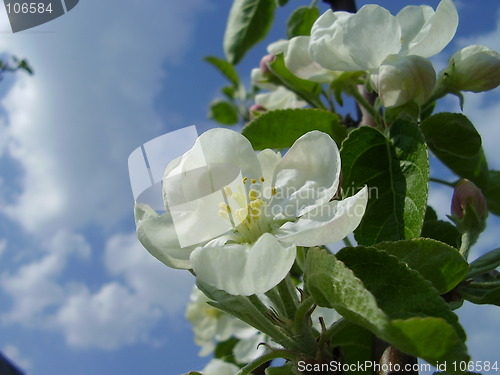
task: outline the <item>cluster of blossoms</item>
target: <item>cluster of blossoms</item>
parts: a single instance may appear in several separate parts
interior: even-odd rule
[[[269,148],[257,153],[247,138],[239,133],[219,128],[202,133],[188,152],[169,163],[163,176],[162,189],[165,212],[161,214],[143,203],[136,203],[135,216],[138,238],[150,253],[169,267],[190,270],[196,277],[202,290],[207,286],[233,298],[254,297],[280,329],[291,324],[299,325],[306,320],[315,342],[338,317],[335,310],[305,304],[303,321],[295,322],[296,313],[278,312],[280,306],[272,296],[281,298],[279,287],[286,287],[293,304],[301,305],[312,288],[293,289],[308,278],[290,273],[301,248],[327,245],[343,239],[360,225],[368,203],[368,187],[362,186],[347,198],[339,201],[341,164],[339,148],[330,135],[316,130],[301,135],[284,155]],[[381,115],[381,105],[387,108],[406,106],[401,110],[418,108],[420,114],[436,100],[449,93],[461,96],[462,91],[480,92],[496,88],[500,83],[500,57],[498,53],[482,45],[468,46],[455,53],[444,70],[437,74],[429,58],[441,52],[454,37],[458,24],[458,14],[452,0],[442,0],[435,10],[428,6],[407,6],[395,15],[377,5],[365,5],[356,13],[327,11],[315,21],[308,36],[299,36],[271,44],[259,67],[252,70],[252,85],[267,92],[255,95],[255,105],[250,108],[250,120],[266,111],[314,106],[326,109],[318,96],[325,94],[334,113],[333,92],[341,105],[337,89],[353,96],[362,108],[368,106],[374,118]],[[240,370],[238,366],[255,360],[271,347],[289,349],[263,327],[267,335],[227,312],[214,308],[208,301],[224,308],[223,304],[211,300],[195,286],[185,315],[193,327],[195,341],[201,348],[200,355],[212,354],[218,345],[234,337],[239,340],[232,350],[232,364],[214,358],[203,370],[204,375],[234,375]],[[480,189],[468,180],[456,184],[451,219],[462,236],[460,251],[464,257],[483,229],[488,212],[486,200]],[[280,66],[288,76],[317,83],[313,100],[277,74],[272,65],[279,54]],[[376,93],[379,101],[363,103],[358,90]],[[376,126],[390,126],[384,117]],[[320,85],[329,85],[329,92],[320,91]],[[423,119],[419,115],[413,118],[415,124]]]
[[[310,36],[297,36],[288,41],[280,41],[271,45],[269,51],[274,54],[284,53],[287,69],[300,78],[314,82],[331,84],[344,72],[365,72],[367,86],[376,92],[385,107],[397,107],[412,102],[422,105],[447,93],[457,94],[461,91],[481,92],[493,89],[500,84],[500,58],[498,53],[484,46],[476,45],[469,46],[455,53],[450,59],[448,66],[436,78],[436,72],[429,58],[439,53],[447,46],[454,36],[458,25],[458,14],[452,0],[442,0],[435,12],[430,6],[407,6],[394,16],[385,9],[375,4],[364,5],[356,14],[340,11],[335,12],[328,10],[316,20],[311,30]],[[270,61],[270,57],[266,56],[261,63],[261,67],[252,72],[253,82],[259,87],[267,89],[263,65]],[[281,101],[275,98],[274,103],[285,103],[285,98]],[[291,108],[290,104],[281,108]],[[279,94],[273,91],[275,97]]]

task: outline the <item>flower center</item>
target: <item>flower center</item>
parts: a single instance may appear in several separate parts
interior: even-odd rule
[[[232,222],[233,230],[237,237],[237,241],[241,243],[248,243],[255,242],[263,233],[270,232],[272,228],[272,219],[267,213],[268,202],[262,195],[260,191],[260,183],[264,182],[263,176],[259,180],[253,179],[249,180],[246,176],[243,180],[243,184],[251,183],[248,193],[240,186],[235,193],[228,185],[223,189],[227,199],[231,204],[224,202],[220,203],[219,215]]]

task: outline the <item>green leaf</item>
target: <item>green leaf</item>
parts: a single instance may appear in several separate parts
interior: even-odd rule
[[[428,206],[426,211],[423,228],[422,229],[421,237],[430,238],[447,244],[458,249],[461,241],[461,235],[455,225],[454,225],[449,222],[438,220],[437,214],[432,207]]]
[[[225,32],[223,45],[225,54],[229,62],[234,65],[238,64],[250,48],[265,38],[273,22],[276,3],[274,0],[234,0],[229,16]]]
[[[225,341],[221,342],[218,343],[214,351],[214,358],[217,358],[225,361],[225,362],[237,364],[234,357],[233,350],[236,345],[240,340],[236,338],[232,337],[231,338]]]
[[[361,279],[364,285],[375,297],[381,309],[392,319],[405,319],[416,316],[430,316],[443,318],[455,327],[458,334],[465,339],[465,334],[459,324],[456,315],[452,313],[437,291],[416,271],[409,269],[407,265],[387,252],[374,247],[367,247],[359,246],[354,248],[345,248],[337,253],[337,258],[353,271],[356,276]],[[415,242],[407,244],[407,249],[399,252],[401,257],[405,252],[408,263],[416,264],[419,260],[417,255],[411,253],[415,250]],[[379,244],[397,253],[397,249],[387,243]],[[426,246],[420,243],[422,251],[429,251]],[[418,267],[423,270],[427,265]]]
[[[395,257],[374,248],[357,247],[344,249],[338,254],[340,259],[317,248],[310,249],[307,256],[305,272],[305,284],[316,302],[321,306],[334,308],[348,320],[369,330],[385,341],[406,353],[420,357],[431,363],[455,360],[468,360],[464,343],[465,335],[456,317],[448,308],[435,289],[416,272],[410,269]]]
[[[341,347],[343,363],[348,364],[353,364],[364,363],[371,360],[372,356],[372,345],[371,345],[373,337],[371,332],[360,326],[342,319],[342,323],[334,332],[331,338],[331,347]],[[358,374],[371,374],[371,369],[363,367],[352,371],[347,371],[344,373],[353,375]]]
[[[277,5],[279,6],[283,6],[287,4],[289,0],[275,0],[277,1]]]
[[[344,142],[341,148],[343,180],[343,191],[354,191],[366,185],[369,189],[369,200],[364,218],[355,232],[355,237],[359,244],[370,245],[384,241],[394,241],[419,237],[421,233],[427,202],[429,167],[427,149],[422,134],[416,125],[406,120],[399,120],[391,126],[389,139],[376,129],[369,127],[362,127],[352,131]]]
[[[211,56],[207,56],[203,60],[214,66],[221,73],[236,87],[239,85],[239,79],[238,74],[236,70],[232,64],[226,60]]]
[[[489,211],[495,215],[500,216],[500,171],[490,170],[489,173],[489,179],[487,188],[482,190],[484,194],[486,198]]]
[[[287,22],[287,34],[288,40],[296,36],[306,36],[310,35],[311,28],[314,23],[319,16],[319,9],[316,7],[312,7],[304,6],[296,9],[290,16]]]
[[[452,289],[462,281],[466,275],[469,267],[468,263],[458,251],[457,249],[443,243],[430,239],[421,238],[407,241],[385,242],[376,245],[377,249],[383,250],[404,262],[411,268],[417,271],[426,279],[430,281],[440,294],[446,293]]]
[[[235,86],[226,86],[221,89],[221,91],[227,98],[231,100],[235,99],[235,95],[236,91],[234,87]]]
[[[470,264],[470,268],[466,278],[471,278],[486,273],[495,269],[500,266],[500,247],[487,253],[483,255]]]
[[[261,115],[246,125],[242,130],[242,134],[250,140],[254,149],[259,150],[267,148],[279,149],[291,147],[294,142],[300,137],[310,131],[314,130],[318,130],[328,134],[340,145],[347,134],[346,129],[340,123],[337,115],[327,111],[312,109],[286,109],[280,110],[270,111]]]
[[[278,54],[272,62],[267,64],[276,79],[287,88],[293,91],[303,99],[309,102],[313,102],[317,99],[321,89],[321,85],[312,81],[304,80],[292,74],[286,67],[283,54]]]
[[[483,151],[481,138],[479,134],[467,117],[461,114],[451,113],[439,113],[424,120],[420,127],[425,137],[430,149],[436,156],[440,160],[457,175],[475,182],[478,186],[483,187],[487,186],[488,176],[487,163]]]
[[[493,305],[500,306],[500,281],[494,281],[492,282],[471,282],[463,285],[462,287],[458,288],[458,292],[460,296],[469,301],[476,304],[489,304]]]
[[[220,100],[214,100],[210,105],[209,118],[214,120],[224,125],[234,125],[238,123],[238,110],[236,106],[229,102]]]
[[[362,326],[373,332],[383,330],[389,321],[387,315],[380,309],[374,296],[364,286],[361,280],[348,268],[334,256],[318,248],[311,248],[307,254],[305,270],[305,283],[309,292],[319,306],[334,308],[342,315],[354,323]]]

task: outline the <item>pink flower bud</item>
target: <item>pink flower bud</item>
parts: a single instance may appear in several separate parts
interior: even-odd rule
[[[486,218],[488,211],[487,202],[481,190],[472,182],[466,179],[462,179],[455,187],[455,190],[452,199],[451,210],[452,216],[459,219],[463,219],[465,210],[467,206],[472,207],[480,219]]]
[[[268,63],[270,63],[274,61],[275,57],[276,56],[272,54],[268,54],[261,59],[259,66],[263,75],[268,75],[272,74],[268,66]]]
[[[258,104],[254,104],[249,108],[250,118],[252,120],[262,114],[268,110],[263,106]]]

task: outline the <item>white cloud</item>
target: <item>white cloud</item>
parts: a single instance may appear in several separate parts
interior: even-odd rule
[[[5,344],[1,350],[6,357],[18,368],[26,372],[30,371],[32,368],[32,364],[31,360],[27,358],[22,354],[17,346],[10,344]]]
[[[62,232],[53,238],[47,245],[47,254],[39,260],[23,265],[14,273],[3,273],[0,278],[0,285],[13,301],[11,309],[1,317],[4,323],[17,323],[26,327],[61,332],[69,346],[105,349],[114,349],[127,345],[148,341],[156,324],[165,316],[175,319],[183,312],[188,300],[194,278],[188,273],[169,269],[151,256],[136,239],[135,233],[115,235],[109,240],[105,250],[105,263],[107,271],[118,280],[105,283],[94,292],[81,282],[72,279],[62,284],[61,280],[69,258],[76,255],[83,259],[90,255],[90,249],[82,237]]]
[[[111,349],[145,340],[150,330],[161,316],[162,310],[142,303],[141,296],[131,293],[128,289],[117,283],[110,283],[103,286],[97,293],[91,294],[87,289],[83,289],[79,292],[69,297],[57,314],[56,319],[57,323],[62,330],[69,345],[77,347],[96,347],[102,349]]]
[[[5,272],[0,275],[0,285],[5,292],[12,297],[13,303],[11,310],[2,316],[2,322],[7,323],[16,322],[26,326],[46,326],[45,310],[63,301],[66,292],[64,287],[58,284],[58,279],[64,270],[69,257],[73,256],[88,257],[91,249],[82,236],[60,231],[46,243],[47,252],[42,258],[21,266],[15,273]]]
[[[138,244],[134,234],[111,236],[105,251],[105,267],[115,279],[95,288],[87,287],[81,279],[67,281],[69,260],[76,255],[83,259],[90,257],[90,247],[79,231],[97,226],[106,234],[115,231],[126,215],[133,215],[133,201],[127,174],[127,159],[130,152],[141,144],[159,135],[163,125],[155,105],[165,74],[165,63],[179,64],[189,45],[194,29],[194,17],[209,5],[204,0],[152,0],[131,2],[87,0],[66,15],[32,32],[2,35],[0,49],[28,59],[36,73],[31,78],[20,73],[1,103],[7,114],[6,122],[0,124],[0,157],[11,157],[22,170],[21,188],[17,200],[0,205],[0,210],[40,242],[45,249],[39,258],[23,264],[15,270],[0,274],[0,288],[13,299],[10,307],[3,305],[0,317],[4,324],[16,323],[25,327],[60,332],[71,346],[110,349],[148,340],[155,325],[163,316],[173,316],[183,311],[193,281],[191,275],[170,270],[154,259]],[[3,13],[0,17],[0,30],[9,29]]]
[[[188,301],[194,278],[188,273],[169,269],[151,256],[139,243],[134,233],[125,235],[119,234],[109,239],[105,253],[105,264],[111,274],[125,279],[125,286],[112,281],[104,285],[94,294],[84,288],[71,295],[60,308],[55,318],[55,323],[65,336],[67,343],[75,347],[90,347],[104,349],[114,349],[139,342],[155,343],[150,340],[151,332],[162,317],[167,316],[173,318],[183,312]]]
[[[0,258],[1,258],[5,251],[7,247],[8,241],[5,239],[1,239],[0,242]]]
[[[54,230],[62,225],[68,228],[80,228],[91,221],[111,228],[126,214],[130,213],[132,201],[127,173],[127,156],[134,148],[157,135],[162,126],[154,102],[161,89],[165,62],[178,63],[188,47],[193,30],[193,17],[207,5],[201,0],[174,1],[152,0],[145,2],[131,2],[124,6],[121,2],[89,0],[81,3],[72,12],[44,26],[50,33],[35,32],[5,35],[0,42],[0,49],[28,58],[35,71],[33,78],[21,75],[2,103],[8,114],[8,134],[7,147],[10,156],[19,162],[24,172],[22,190],[17,201],[9,204],[3,211],[30,231],[38,233]]]
[[[497,7],[497,16],[495,29],[488,33],[477,35],[473,35],[461,38],[459,38],[456,42],[459,48],[474,44],[479,44],[484,45],[493,49],[497,49],[499,45],[500,37],[500,8]]]

